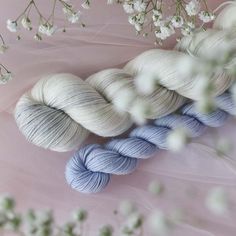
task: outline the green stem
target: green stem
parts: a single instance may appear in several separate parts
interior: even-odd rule
[[[17,17],[15,21],[17,22],[26,12],[30,7],[33,3],[34,5],[34,0],[31,0],[23,12]]]
[[[0,38],[3,44],[4,46],[5,44],[5,42],[2,35],[0,33]]]

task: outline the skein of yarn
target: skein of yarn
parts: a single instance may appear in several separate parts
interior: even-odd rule
[[[28,92],[21,97],[16,105],[15,114],[15,118],[17,125],[28,141],[38,146],[60,152],[72,150],[78,147],[86,138],[90,132],[106,137],[116,136],[126,131],[132,124],[132,116],[134,111],[132,105],[123,109],[122,112],[118,112],[116,106],[120,93],[125,90],[131,92],[134,103],[144,100],[150,105],[152,112],[145,114],[145,119],[154,119],[171,113],[183,105],[187,98],[199,101],[200,97],[198,86],[199,76],[189,77],[184,76],[179,72],[177,64],[181,59],[191,57],[185,53],[187,47],[191,44],[192,53],[198,57],[216,50],[226,41],[227,34],[225,30],[208,30],[195,37],[187,37],[182,40],[177,47],[180,51],[171,51],[158,49],[154,49],[143,53],[131,61],[122,69],[110,69],[99,72],[91,76],[85,81],[74,75],[68,74],[58,74],[47,76],[41,80]],[[140,74],[147,74],[157,78],[159,85],[152,94],[146,96],[138,95],[135,89],[134,78]],[[231,85],[234,80],[232,76],[227,73],[227,68],[222,68],[222,71],[213,74],[211,80],[214,87],[214,96],[220,95]]]
[[[128,138],[122,139],[115,139],[102,146],[95,144],[91,144],[84,147],[77,151],[67,164],[65,174],[67,183],[74,189],[83,193],[94,193],[102,191],[108,184],[112,175],[123,175],[131,173],[135,170],[139,160],[148,158],[159,149],[168,149],[167,140],[168,135],[172,129],[179,127],[183,127],[187,130],[190,137],[197,137],[204,133],[206,127],[219,127],[224,124],[229,114],[236,115],[236,108],[230,94],[226,93],[214,99],[219,108],[212,113],[208,114],[202,114],[197,111],[193,103],[185,105],[181,110],[181,115],[173,114],[163,117],[154,121],[154,124],[142,126],[134,129],[130,134]]]

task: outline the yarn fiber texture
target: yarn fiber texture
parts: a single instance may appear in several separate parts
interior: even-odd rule
[[[121,134],[130,128],[132,124],[132,118],[134,111],[131,105],[118,113],[116,105],[122,91],[129,90],[135,95],[133,101],[140,102],[144,100],[150,105],[152,113],[146,113],[146,119],[155,119],[171,113],[179,108],[185,103],[187,98],[194,100],[198,100],[201,98],[198,84],[199,76],[187,77],[180,74],[177,64],[181,59],[190,57],[186,52],[190,50],[192,54],[197,57],[201,57],[220,48],[224,45],[229,30],[215,24],[214,29],[210,29],[205,32],[196,33],[194,36],[183,38],[174,51],[155,49],[145,52],[129,62],[123,69],[109,69],[96,73],[84,81],[80,78],[71,74],[57,74],[44,77],[29,91],[20,98],[16,106],[15,113],[15,120],[20,130],[29,142],[44,148],[62,152],[72,150],[81,145],[91,132],[104,137],[111,137]],[[232,76],[227,73],[227,67],[213,74],[211,79],[214,89],[214,96],[218,96],[228,89],[234,80]],[[136,92],[135,85],[135,77],[141,74],[147,76],[152,76],[157,79],[159,85],[153,93],[147,96],[140,95]],[[226,19],[227,15],[221,16],[221,21]],[[235,44],[235,39],[232,39],[232,44]],[[234,24],[227,24],[231,27]]]
[[[67,164],[65,174],[67,182],[73,189],[83,193],[94,193],[102,191],[108,184],[112,175],[124,175],[132,173],[136,168],[139,160],[148,158],[159,149],[168,150],[167,138],[172,129],[183,127],[187,130],[190,137],[197,137],[203,134],[207,127],[219,127],[223,125],[230,114],[235,116],[236,112],[236,108],[230,94],[225,93],[215,99],[218,109],[209,114],[202,114],[197,111],[193,103],[185,105],[181,109],[181,114],[172,114],[158,119],[151,125],[147,125],[136,128],[130,133],[128,138],[120,139],[115,139],[107,143],[103,146],[95,144],[91,144],[84,147],[77,151]]]

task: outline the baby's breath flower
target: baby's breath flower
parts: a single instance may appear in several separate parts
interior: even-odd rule
[[[38,33],[36,33],[34,37],[35,40],[38,41],[42,41],[42,36]]]
[[[188,15],[190,16],[194,16],[198,14],[201,8],[199,0],[192,0],[187,4],[186,4],[185,8],[187,12]]]
[[[215,19],[215,15],[213,13],[206,11],[201,11],[199,14],[199,16],[200,20],[201,20],[205,23],[207,23],[213,21]]]
[[[102,227],[99,231],[99,236],[112,236],[113,232],[114,231],[112,226],[110,225],[106,225]]]
[[[195,25],[191,22],[187,22],[186,25],[185,23],[181,29],[181,32],[183,36],[187,36],[192,35],[195,28]]]
[[[49,36],[52,36],[55,32],[57,28],[57,27],[49,23],[44,23],[46,24],[41,24],[38,29],[39,33]]]
[[[222,187],[216,187],[212,189],[211,189],[208,194],[206,200],[206,204],[207,208],[215,214],[219,215],[223,215],[223,214],[227,213],[228,209],[228,201],[226,193]]]
[[[125,225],[130,229],[133,230],[131,229],[135,229],[140,228],[143,222],[143,218],[139,213],[135,212],[128,216],[127,220]]]
[[[71,14],[67,16],[68,21],[72,23],[73,24],[78,22],[80,18],[81,14],[81,12],[80,11],[76,12],[78,13],[74,12]]]
[[[85,0],[87,1],[83,2],[81,6],[85,9],[90,9],[90,5],[91,5],[89,0]]]
[[[173,26],[173,27],[178,28],[182,27],[183,23],[184,23],[184,19],[180,16],[173,16],[172,20],[171,21],[171,22]]]
[[[171,131],[170,132],[167,138],[167,143],[168,147],[171,151],[176,152],[180,151],[187,143],[189,140],[189,138],[186,131],[183,128],[179,127],[181,128],[177,128]]]
[[[6,84],[8,81],[12,80],[12,76],[11,72],[7,72],[5,73],[0,75],[0,86],[2,84]]]
[[[163,192],[164,188],[164,187],[161,183],[156,181],[152,181],[149,185],[148,188],[149,192],[157,196],[161,194]]]
[[[134,3],[134,10],[136,10],[138,12],[144,12],[147,6],[147,4],[142,0],[136,0]]]
[[[134,203],[130,201],[126,200],[124,200],[120,203],[119,208],[119,212],[124,216],[128,216],[137,211],[137,209]]]
[[[7,21],[7,29],[11,32],[17,32],[18,28],[18,25],[16,21],[13,21],[9,19]]]
[[[31,20],[27,17],[23,17],[21,21],[21,23],[23,27],[24,28],[30,31],[31,30],[32,30]]]
[[[80,209],[76,211],[73,213],[73,216],[74,220],[78,221],[79,222],[83,222],[87,219],[88,215],[87,211],[83,209]]]
[[[4,195],[0,197],[0,210],[8,211],[11,210],[9,211],[13,210],[13,209],[15,206],[15,202],[13,198],[11,196],[7,195]]]
[[[131,2],[126,2],[123,4],[123,8],[126,13],[131,14],[135,12],[134,8],[134,4]]]
[[[3,44],[0,45],[0,54],[4,54],[8,48],[8,46],[7,45],[3,43]]]
[[[169,25],[160,26],[160,30],[155,32],[156,37],[162,39],[160,40],[164,40],[166,39],[175,33],[175,31],[172,25],[169,24]]]
[[[150,226],[151,231],[156,235],[167,235],[169,233],[173,226],[169,219],[166,217],[162,211],[156,210],[156,211],[152,213],[148,220],[148,222]]]

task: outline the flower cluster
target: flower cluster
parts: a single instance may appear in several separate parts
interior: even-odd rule
[[[30,15],[32,10],[34,9],[39,19],[39,24],[36,28],[36,32],[34,34],[34,39],[40,41],[43,39],[43,36],[52,36],[55,32],[59,30],[59,27],[54,23],[55,15],[55,9],[59,4],[62,8],[62,12],[64,13],[66,19],[69,23],[73,24],[77,23],[83,27],[86,26],[82,23],[81,18],[81,13],[80,11],[75,9],[72,4],[68,3],[68,1],[64,0],[53,0],[53,5],[51,11],[51,13],[49,17],[44,16],[39,9],[35,1],[36,0],[30,0],[24,11],[14,20],[7,19],[7,29],[11,32],[15,33],[19,32],[21,27],[26,30],[31,31],[34,29]],[[62,31],[66,33],[66,28],[64,27]],[[20,35],[18,35],[18,39],[20,39]]]
[[[75,210],[68,221],[60,226],[56,224],[52,210],[36,210],[30,209],[23,215],[15,211],[15,199],[8,195],[2,195],[0,198],[0,231],[3,233],[14,233],[14,235],[27,236],[83,236],[88,234],[89,232],[84,230],[89,227],[87,227],[89,215],[87,211],[83,209]],[[186,214],[189,218],[188,208],[179,208],[169,209],[167,212],[158,207],[153,208],[149,215],[143,215],[137,205],[133,202],[129,200],[122,200],[117,209],[113,212],[115,217],[119,223],[118,227],[108,224],[101,226],[98,232],[97,236],[111,236],[115,235],[128,236],[143,236],[148,234],[145,232],[147,229],[155,235],[168,235],[175,230],[179,223],[185,223],[187,219]],[[221,186],[217,186],[207,191],[205,199],[205,205],[211,212],[217,216],[221,215],[223,216],[230,212],[230,207],[233,206],[226,191]],[[165,196],[166,192],[162,183],[156,181],[151,183],[148,188],[153,197],[160,198]]]
[[[196,27],[195,23],[198,17],[203,23],[207,23],[215,19],[215,15],[210,11],[209,12],[206,0],[192,0],[186,3],[186,1],[180,0],[175,1],[174,6],[174,14],[167,16],[166,11],[169,10],[169,6],[165,5],[164,1],[152,0],[145,1],[143,0],[124,0],[122,1],[112,1],[115,2],[122,3],[124,11],[129,14],[128,19],[129,23],[134,26],[134,27],[138,35],[142,32],[142,36],[147,36],[150,31],[155,33],[156,38],[158,43],[160,43],[164,40],[176,33],[179,30],[184,36],[192,34],[192,33]]]

